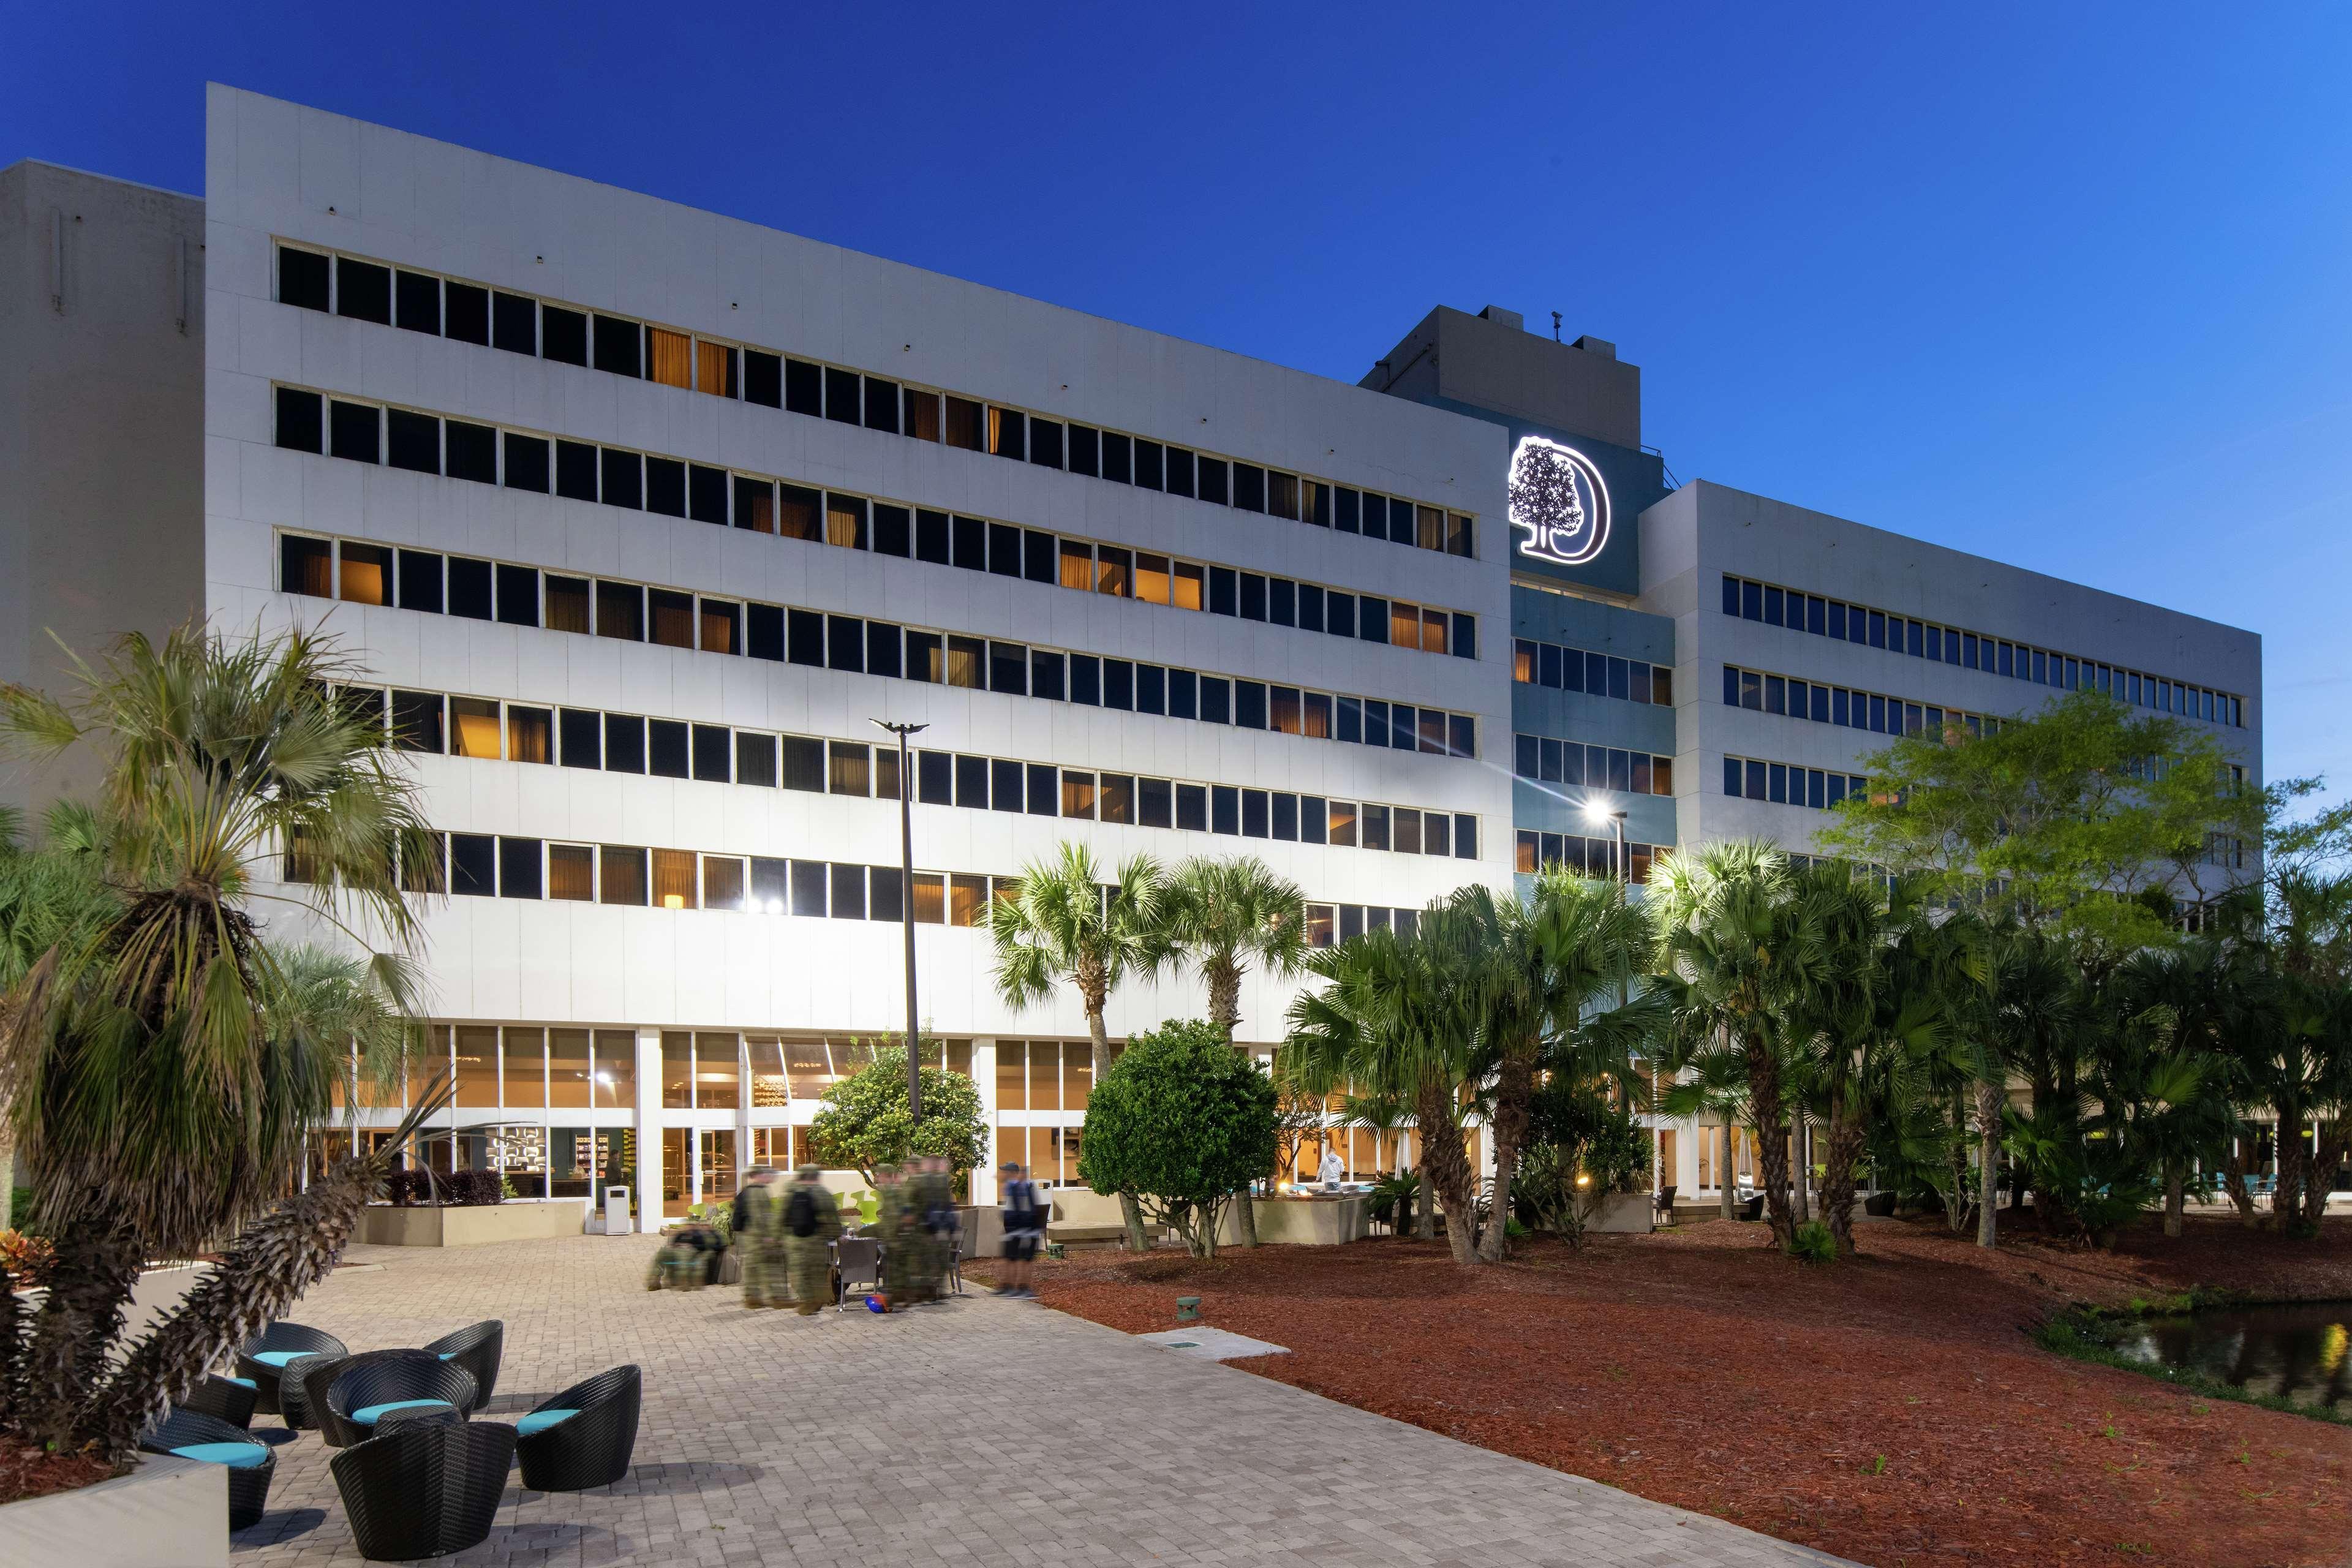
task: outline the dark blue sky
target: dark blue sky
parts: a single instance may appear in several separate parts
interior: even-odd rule
[[[1648,434],[1680,478],[1703,477],[2257,629],[2265,637],[2269,772],[2352,784],[2352,8],[2313,6],[1600,7],[1236,9],[1229,17],[1155,7],[743,7],[436,6],[61,5],[13,30],[0,62],[0,163],[30,155],[194,192],[202,188],[202,82],[210,78],[678,200],[1351,381],[1433,303],[1506,306],[1614,341],[1645,373]]]

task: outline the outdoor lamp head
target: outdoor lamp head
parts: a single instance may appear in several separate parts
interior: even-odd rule
[[[1588,820],[1597,824],[1609,821],[1612,814],[1605,804],[1598,799],[1589,799],[1584,803],[1583,813]]]

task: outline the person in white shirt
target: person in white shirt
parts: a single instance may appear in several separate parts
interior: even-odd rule
[[[1328,1190],[1335,1188],[1344,1180],[1344,1165],[1335,1149],[1327,1144],[1318,1165],[1318,1182]]]

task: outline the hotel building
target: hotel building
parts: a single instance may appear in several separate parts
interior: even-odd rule
[[[1433,899],[1559,861],[1640,881],[1657,849],[1752,832],[1802,848],[1888,732],[2032,707],[2050,687],[2094,683],[2216,726],[2260,778],[2260,649],[2254,636],[1700,481],[1676,487],[1641,434],[1640,372],[1596,338],[1555,342],[1506,310],[1434,310],[1353,386],[606,186],[237,90],[209,89],[202,201],[26,162],[0,181],[0,678],[56,685],[60,654],[203,614],[224,630],[324,626],[370,672],[350,693],[413,751],[451,896],[425,903],[436,1035],[457,1075],[457,1154],[559,1199],[626,1184],[647,1219],[732,1193],[744,1167],[803,1155],[821,1091],[903,1025],[902,922],[914,921],[925,1027],[979,1087],[1000,1157],[1072,1182],[1095,1064],[1074,999],[1014,1012],[995,995],[982,915],[995,883],[1075,837],[1102,860],[1253,853],[1306,889],[1317,942],[1402,921]],[[1181,976],[1116,994],[1113,1037],[1202,1010],[1201,988]],[[1270,1052],[1296,984],[1250,977],[1238,1037]],[[1717,1179],[1696,1140],[1662,1126],[1668,1179],[1689,1193]],[[5,790],[29,805],[78,780],[16,771]],[[1392,1163],[1393,1147],[1339,1132],[1351,1169]],[[916,875],[899,873],[900,793],[911,794]],[[905,766],[877,721],[923,725]]]

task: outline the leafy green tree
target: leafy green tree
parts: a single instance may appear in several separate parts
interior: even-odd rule
[[[1213,1258],[1223,1211],[1255,1172],[1270,1168],[1275,1154],[1276,1090],[1268,1076],[1231,1047],[1223,1026],[1206,1021],[1172,1021],[1131,1039],[1123,1054],[1093,1086],[1080,1159],[1080,1174],[1094,1190],[1131,1194],[1150,1218],[1178,1232],[1194,1257]]]
[[[83,935],[119,908],[119,900],[104,879],[95,820],[86,806],[60,801],[48,813],[44,841],[37,848],[23,842],[20,815],[12,807],[0,807],[0,1039],[6,1038],[24,982],[40,959],[57,946]],[[5,1080],[0,1080],[0,1229],[20,1223],[11,1212],[16,1142]]]
[[[1315,1097],[1339,1091],[1404,1097],[1412,1106],[1423,1183],[1445,1217],[1449,1246],[1456,1264],[1475,1263],[1478,1228],[1476,1179],[1461,1121],[1481,1074],[1477,1009],[1468,989],[1455,983],[1469,955],[1461,941],[1461,927],[1431,912],[1410,938],[1389,931],[1372,931],[1340,945],[1310,952],[1306,967],[1328,984],[1293,1000],[1285,1041],[1276,1053],[1276,1074],[1285,1083]]]
[[[1119,865],[1115,882],[1106,886],[1092,853],[1084,844],[1066,840],[1054,855],[1024,867],[1013,897],[993,900],[988,910],[995,984],[1002,998],[1016,1010],[1045,1004],[1057,987],[1066,984],[1077,992],[1098,1068],[1109,1059],[1105,1015],[1108,998],[1126,978],[1149,979],[1160,973],[1174,955],[1173,900],[1167,877],[1153,859],[1139,855]],[[1139,1252],[1148,1246],[1139,1208],[1131,1198],[1121,1201],[1130,1247]]]
[[[902,1045],[884,1047],[857,1072],[829,1086],[811,1132],[820,1146],[856,1165],[870,1186],[877,1184],[877,1172],[919,1155],[947,1157],[958,1176],[970,1173],[986,1158],[986,1122],[978,1090],[967,1076],[941,1067],[923,1066],[920,1069],[922,1116],[919,1123],[909,1116],[906,1049]]]
[[[79,666],[80,691],[68,702],[18,686],[0,687],[0,740],[38,755],[87,744],[98,752],[102,781],[89,837],[116,902],[96,919],[66,921],[17,985],[0,1052],[0,1077],[15,1086],[14,1125],[59,1250],[52,1289],[27,1333],[4,1335],[11,1385],[36,1394],[11,1418],[37,1441],[124,1454],[138,1429],[257,1323],[249,1313],[291,1300],[342,1243],[342,1205],[362,1202],[382,1167],[356,1161],[324,1207],[295,1208],[269,1247],[237,1249],[205,1308],[185,1308],[118,1366],[110,1360],[141,1261],[195,1253],[254,1221],[297,1176],[305,1135],[329,1121],[341,1045],[289,1023],[291,993],[281,960],[260,941],[253,906],[282,902],[369,949],[362,929],[393,944],[367,961],[383,992],[406,1009],[416,915],[396,885],[396,866],[426,863],[431,845],[405,763],[377,721],[333,700],[332,688],[364,673],[310,632],[222,640],[192,625],[157,645],[135,634],[119,643],[101,667]],[[310,879],[285,892],[267,890],[288,869]],[[330,1230],[303,1233],[301,1214]]]
[[[1239,1003],[1242,980],[1254,964],[1273,978],[1294,976],[1306,952],[1304,892],[1255,857],[1224,858],[1195,857],[1178,865],[1170,881],[1169,929],[1180,961],[1197,972],[1208,992],[1210,1021],[1225,1029],[1229,1042],[1240,1019]],[[1258,1245],[1254,1203],[1245,1198],[1237,1205],[1244,1246]],[[1271,1167],[1253,1180],[1271,1174]]]
[[[2174,900],[2208,903],[2245,879],[2231,846],[2258,847],[2263,829],[2265,797],[2236,782],[2231,755],[2211,734],[2176,717],[2147,714],[2103,693],[2081,689],[1978,736],[1948,723],[1939,732],[1903,736],[1869,759],[1871,787],[1848,801],[1822,844],[1920,879],[1925,895],[1935,900],[1969,903],[2116,957],[2169,940]]]

